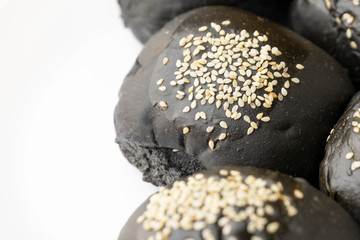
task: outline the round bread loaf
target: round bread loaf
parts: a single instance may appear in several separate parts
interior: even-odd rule
[[[133,68],[126,78],[120,91],[118,104],[115,111],[116,141],[129,161],[143,172],[145,181],[149,181],[156,185],[169,184],[179,178],[209,167],[229,165],[248,165],[275,170],[294,176],[304,177],[314,184],[318,184],[318,171],[328,133],[341,115],[354,91],[345,71],[334,59],[319,48],[291,31],[274,23],[241,10],[227,7],[205,7],[188,12],[174,19],[148,41]]]
[[[122,11],[122,16],[126,26],[130,27],[137,38],[143,43],[147,41],[150,37],[153,34],[165,25],[166,23],[182,13],[200,7],[214,5],[221,5],[237,7],[253,12],[279,22],[284,22],[285,17],[289,6],[290,1],[286,0],[207,0],[183,0],[179,1],[171,0],[118,0]]]
[[[360,86],[360,13],[360,6],[358,0],[294,0],[290,11],[291,15],[290,25],[294,30],[324,49],[334,57],[349,70],[350,76],[359,90]]]
[[[330,133],[326,147],[325,157],[321,164],[320,172],[321,188],[324,191],[337,201],[341,205],[360,223],[360,139],[360,93],[357,93],[350,103],[346,111],[334,128]]]
[[[294,179],[285,175],[267,170],[251,167],[233,168],[225,167],[208,170],[176,182],[171,186],[162,189],[153,195],[138,208],[125,225],[120,233],[119,240],[149,240],[158,239],[181,240],[218,240],[222,239],[235,240],[293,240],[314,239],[319,240],[360,239],[359,227],[343,209],[331,199],[324,195],[302,179]]]

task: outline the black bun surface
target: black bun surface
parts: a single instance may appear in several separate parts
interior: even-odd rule
[[[119,3],[122,10],[122,16],[126,25],[131,28],[135,36],[143,43],[147,41],[151,36],[153,34],[164,26],[168,22],[182,13],[200,7],[214,5],[222,5],[242,8],[268,18],[279,22],[284,21],[289,5],[290,1],[286,0],[177,0],[118,0]]]
[[[346,212],[331,199],[324,195],[302,179],[294,179],[290,177],[273,171],[248,167],[236,168],[222,167],[208,170],[177,182],[167,188],[163,188],[153,195],[138,208],[125,225],[120,233],[119,240],[165,239],[174,240],[203,240],[218,240],[222,239],[237,240],[302,240],[306,239],[321,240],[360,239],[360,231],[358,226]]]
[[[177,17],[149,40],[131,71],[124,81],[119,94],[119,102],[115,111],[116,140],[125,156],[129,161],[143,172],[145,181],[149,181],[156,185],[164,185],[197,171],[215,166],[232,165],[248,165],[275,170],[294,176],[304,177],[314,184],[318,184],[318,171],[328,133],[341,115],[354,91],[351,83],[342,67],[331,57],[313,44],[287,29],[262,18],[238,9],[226,7],[204,7]],[[199,38],[211,33],[213,37]],[[219,40],[221,34],[226,36]],[[199,43],[207,39],[207,43]],[[224,46],[212,46],[218,44]]]
[[[291,15],[290,25],[294,30],[324,49],[334,57],[348,69],[351,77],[358,90],[360,86],[360,8],[358,0],[294,0],[290,11]]]
[[[357,221],[360,225],[360,140],[360,93],[357,93],[349,104],[349,105],[346,111],[329,135],[328,142],[326,146],[326,150],[325,157],[321,164],[320,172],[321,188],[347,210]]]

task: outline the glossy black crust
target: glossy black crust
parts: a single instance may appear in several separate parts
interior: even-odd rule
[[[237,9],[225,7],[205,7],[187,13],[176,18],[150,39],[144,48],[132,70],[124,81],[119,94],[119,101],[115,111],[116,141],[129,161],[143,172],[145,180],[157,185],[169,184],[179,178],[208,167],[228,165],[247,165],[276,170],[294,176],[303,177],[318,186],[318,168],[322,159],[327,135],[342,113],[354,92],[353,87],[345,72],[335,60],[313,44],[285,28],[249,13]],[[219,22],[229,18],[237,30],[245,28],[251,32],[257,30],[268,34],[270,45],[278,47],[283,53],[282,58],[293,68],[298,63],[304,64],[305,69],[294,73],[293,77],[301,78],[301,83],[289,89],[289,96],[282,102],[278,102],[266,113],[272,118],[268,124],[260,123],[259,129],[249,136],[245,133],[249,125],[243,121],[229,121],[229,131],[230,135],[223,141],[217,143],[215,151],[211,151],[208,146],[210,135],[204,128],[210,124],[217,124],[226,118],[222,109],[218,110],[212,105],[199,105],[195,110],[213,113],[206,121],[195,121],[193,114],[183,114],[184,103],[180,104],[178,100],[174,97],[167,100],[170,107],[165,111],[156,106],[158,100],[165,95],[157,90],[156,81],[161,78],[166,79],[166,87],[171,88],[169,81],[174,78],[175,61],[182,56],[182,50],[179,50],[179,40],[191,32],[197,31],[198,27],[211,22]],[[250,107],[246,106],[241,110],[243,114],[255,115]],[[190,126],[191,132],[185,136],[181,133],[184,126]],[[167,68],[163,67],[162,61],[165,56],[170,58]],[[219,129],[212,132],[211,136],[220,134]],[[175,153],[171,149],[180,149]]]
[[[235,169],[240,171],[243,177],[250,175],[267,181],[269,185],[277,182],[281,182],[284,188],[284,195],[293,196],[294,189],[298,189],[304,194],[304,198],[300,200],[292,197],[292,204],[297,208],[298,212],[294,217],[290,217],[281,209],[280,205],[274,205],[276,220],[280,222],[281,226],[281,231],[269,237],[266,234],[262,235],[263,240],[302,240],[306,239],[321,240],[360,239],[360,233],[359,228],[350,216],[337,204],[332,200],[314,188],[304,180],[299,178],[295,179],[285,175],[271,171],[249,167],[235,168],[223,167],[221,168],[216,168],[203,172],[206,178],[212,176],[216,178],[220,177],[218,173],[220,169]],[[136,220],[145,210],[149,200],[146,200],[133,214],[122,229],[118,240],[138,240],[145,239],[155,233],[143,230],[142,225],[136,223]],[[185,231],[180,229],[173,232],[168,240],[181,240],[192,237],[197,240],[201,240],[200,233],[196,231]],[[251,236],[246,230],[244,222],[237,223],[233,222],[232,227],[239,240],[249,240]],[[207,226],[215,233],[221,233],[217,224]],[[220,234],[215,239],[227,239]],[[222,218],[220,214],[218,218]]]
[[[354,6],[351,0],[328,0],[333,4],[330,11],[325,4],[325,0],[295,0],[291,6],[290,15],[290,24],[292,29],[324,49],[334,57],[348,69],[351,77],[357,89],[360,89],[360,10],[360,6]],[[343,13],[350,13],[355,17],[355,21],[351,24],[347,24],[343,19]],[[350,39],[346,37],[346,31],[349,27],[352,33]],[[350,43],[352,40],[357,44],[358,48],[356,49],[351,48]],[[340,18],[340,23],[338,22]]]
[[[325,157],[321,164],[320,173],[321,189],[333,198],[349,212],[360,225],[360,169],[351,172],[351,165],[354,160],[359,160],[360,152],[360,135],[353,131],[352,121],[358,121],[359,119],[354,119],[353,115],[360,106],[360,93],[357,93],[349,104],[348,108],[337,124],[335,125],[333,134],[330,137],[326,146],[326,150]],[[354,152],[355,154],[353,159],[347,160],[345,156],[350,152]]]
[[[151,36],[168,22],[182,13],[199,7],[215,5],[220,5],[238,7],[250,11],[278,22],[284,22],[285,17],[289,6],[290,1],[286,0],[117,0],[122,10],[122,17],[127,27],[131,28],[135,36],[144,44]]]

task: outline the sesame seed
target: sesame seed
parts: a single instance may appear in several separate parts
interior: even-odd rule
[[[226,20],[221,23],[223,26],[227,26],[231,23],[230,20]]]
[[[163,64],[166,65],[168,62],[169,60],[166,56],[163,60]]]
[[[355,18],[352,14],[348,13],[344,13],[341,18],[342,18],[342,19],[346,24],[351,25],[355,20]]]
[[[211,133],[214,129],[216,127],[212,126],[210,126],[206,128],[206,132]]]
[[[292,78],[291,81],[297,84],[301,82],[300,81],[298,78]]]
[[[186,134],[190,132],[190,128],[188,127],[184,127],[183,130],[183,134]]]
[[[349,160],[353,158],[354,156],[354,152],[348,152],[345,157],[348,161]]]
[[[346,37],[349,39],[351,39],[352,35],[352,32],[350,28],[347,28],[346,33]]]
[[[207,30],[209,28],[207,26],[203,26],[198,29],[199,32],[203,32]]]
[[[330,10],[332,7],[332,5],[331,0],[325,0],[326,7]]]
[[[200,111],[200,117],[205,120],[206,120],[206,113],[202,111],[201,113]]]
[[[160,101],[159,104],[159,106],[163,108],[167,108],[168,106],[166,102],[164,101]]]
[[[263,113],[262,112],[258,114],[257,114],[256,118],[259,120],[263,117]]]
[[[283,96],[287,96],[288,93],[286,89],[285,88],[281,88],[281,93]]]
[[[270,117],[266,116],[264,117],[263,118],[262,116],[261,121],[265,122],[269,122],[270,121]]]
[[[247,115],[244,116],[244,121],[250,123],[251,121],[249,116]]]
[[[197,101],[195,100],[193,100],[191,104],[191,108],[194,109],[195,109],[197,105]]]
[[[166,91],[167,87],[166,89],[166,86],[160,86],[158,89],[161,91]]]
[[[272,216],[273,216],[275,212],[274,208],[270,205],[266,205],[264,209],[267,215]]]
[[[232,228],[230,224],[228,224],[224,226],[222,230],[222,234],[226,236],[230,235],[230,234],[232,230]]]
[[[211,150],[214,150],[215,148],[215,142],[214,141],[210,139],[208,143],[209,146]]]
[[[229,172],[227,170],[221,169],[219,172],[220,175],[223,176],[228,176],[229,174]]]
[[[247,131],[247,135],[251,135],[253,133],[254,129],[253,127],[249,127]]]
[[[278,222],[271,222],[273,223],[269,223],[266,228],[266,229],[268,233],[272,234],[276,233],[280,225]]]
[[[158,86],[162,84],[163,84],[164,80],[163,78],[161,79],[159,79],[156,83]]]
[[[224,121],[220,121],[219,125],[223,128],[226,129],[228,128],[228,126],[226,122]]]
[[[353,162],[352,162],[351,166],[351,170],[354,171],[360,168],[360,161],[355,161]]]
[[[254,235],[252,236],[251,236],[250,240],[263,240],[263,238],[259,236]]]
[[[182,47],[187,43],[187,42],[186,38],[182,38],[179,42],[179,46]]]
[[[300,70],[304,69],[304,66],[302,64],[298,64],[297,63],[296,68]]]
[[[258,129],[258,125],[254,122],[251,122],[250,124],[252,128],[257,129]]]
[[[297,213],[297,209],[295,207],[291,206],[290,205],[287,209],[288,213],[288,217],[289,215],[291,217],[296,215]]]
[[[227,136],[226,133],[221,133],[219,136],[219,140],[221,141],[225,139],[226,139]]]
[[[351,41],[350,43],[350,47],[353,49],[357,49],[357,47],[358,47],[356,42],[355,41]]]
[[[296,189],[294,191],[294,196],[299,199],[303,199],[304,197],[304,195],[300,190]]]

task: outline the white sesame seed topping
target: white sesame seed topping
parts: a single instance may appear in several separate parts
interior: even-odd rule
[[[187,42],[186,38],[182,38],[179,42],[179,46],[182,47],[187,43]]]
[[[301,82],[300,81],[298,78],[292,78],[291,81],[297,84]]]
[[[221,141],[225,139],[226,139],[227,136],[226,133],[222,133],[220,134],[218,139]]]
[[[251,135],[253,133],[254,129],[253,127],[249,127],[247,131],[247,135]]]
[[[184,107],[183,112],[186,113],[190,111],[190,107],[189,106],[185,106],[187,107]]]
[[[212,126],[210,126],[206,128],[206,132],[211,133],[214,129],[216,127]]]
[[[203,32],[207,30],[209,28],[207,26],[203,26],[198,29],[199,32]]]
[[[219,174],[222,176],[228,176],[229,174],[228,170],[222,169],[219,171]]]
[[[205,174],[200,173],[190,177],[186,180],[176,181],[171,188],[161,188],[159,192],[151,196],[145,210],[137,219],[137,223],[142,225],[143,229],[147,231],[154,231],[154,235],[147,239],[162,239],[161,236],[170,236],[172,232],[180,228],[186,231],[201,231],[201,236],[207,240],[215,240],[213,233],[207,226],[216,223],[220,228],[221,233],[230,240],[238,239],[234,236],[231,236],[232,228],[232,222],[245,222],[248,233],[253,235],[251,239],[262,239],[260,238],[254,238],[256,230],[260,233],[266,230],[270,234],[275,234],[280,227],[279,222],[270,219],[265,215],[274,216],[275,210],[270,204],[277,202],[285,207],[289,217],[293,216],[297,213],[297,209],[292,205],[290,196],[283,195],[283,188],[280,182],[269,185],[267,181],[250,175],[246,176],[242,176],[240,172],[236,170],[231,170],[221,169],[219,173],[220,180],[213,176],[205,177]],[[240,207],[244,210],[235,210]],[[208,201],[213,198],[215,201]],[[219,219],[217,215],[222,215]],[[211,194],[211,198],[207,197]]]
[[[331,0],[325,0],[326,7],[330,10],[332,9],[332,5]]]
[[[269,223],[266,228],[266,229],[268,233],[272,234],[276,233],[280,225],[278,222],[271,222],[273,223]]]
[[[219,125],[223,128],[226,129],[228,128],[228,126],[226,122],[224,121],[220,121]]]
[[[300,190],[296,189],[294,191],[294,196],[299,199],[303,199],[304,197],[304,195]]]
[[[263,240],[263,238],[259,236],[254,235],[252,236],[251,236],[250,240]]]
[[[347,28],[346,33],[346,37],[349,39],[351,39],[352,35],[352,32],[350,28]]]
[[[196,108],[198,103],[202,105],[209,105],[214,104],[217,109],[223,109],[225,116],[233,121],[241,119],[242,115],[242,108],[250,107],[250,109],[264,108],[271,109],[274,101],[283,101],[290,87],[290,81],[285,78],[289,78],[294,84],[301,81],[296,78],[290,78],[289,66],[283,61],[277,61],[276,57],[282,54],[278,47],[267,44],[268,36],[255,30],[252,34],[245,29],[241,30],[240,34],[232,33],[226,33],[225,29],[221,29],[221,25],[226,27],[231,22],[227,20],[219,24],[213,22],[209,24],[217,33],[206,32],[209,27],[205,25],[198,28],[197,36],[190,34],[180,39],[179,44],[182,48],[184,59],[176,59],[175,65],[177,69],[174,73],[175,80],[170,81],[170,85],[179,89],[174,96],[179,100],[189,100],[189,105],[183,108],[183,112],[187,113]],[[250,112],[242,118],[250,125],[247,131],[248,136],[260,127],[256,123],[251,121],[249,116],[255,117],[263,122],[267,122],[271,119],[262,113]],[[207,112],[193,112],[195,119],[201,121],[207,119]],[[158,81],[159,90],[164,92],[167,88]],[[227,129],[227,123],[223,121],[219,123],[222,128]],[[303,68],[302,64],[296,64],[297,69]],[[164,58],[163,63],[167,63],[170,59]],[[277,86],[278,82],[282,84]]]
[[[345,157],[348,161],[349,160],[353,158],[354,156],[354,152],[348,152]]]
[[[298,64],[297,63],[296,68],[300,70],[304,69],[304,66],[302,64]]]
[[[356,42],[355,41],[351,41],[350,43],[350,47],[353,49],[357,49],[358,47]]]
[[[166,86],[160,86],[158,89],[161,91],[166,91],[167,87],[166,89]]]
[[[163,64],[166,65],[168,62],[169,60],[166,56],[163,60]]]
[[[160,101],[159,104],[159,106],[163,108],[167,108],[168,106],[166,102],[164,101]]]
[[[231,23],[230,20],[226,20],[221,23],[223,26],[227,26]]]
[[[214,141],[210,139],[208,143],[209,146],[211,150],[214,150],[215,148],[215,142]]]
[[[254,122],[251,122],[250,124],[252,128],[257,129],[258,129],[258,125]]]
[[[266,116],[264,117],[263,118],[262,116],[261,121],[265,122],[269,122],[270,121],[270,117]]]
[[[161,79],[159,79],[156,84],[159,86],[162,84],[163,84],[164,80],[163,78]]]
[[[183,130],[183,134],[186,134],[190,132],[190,128],[188,127],[184,127]]]
[[[360,161],[353,161],[351,165],[351,170],[354,171],[360,168]]]
[[[341,18],[346,24],[351,25],[355,20],[355,18],[352,14],[348,13],[344,13]]]

